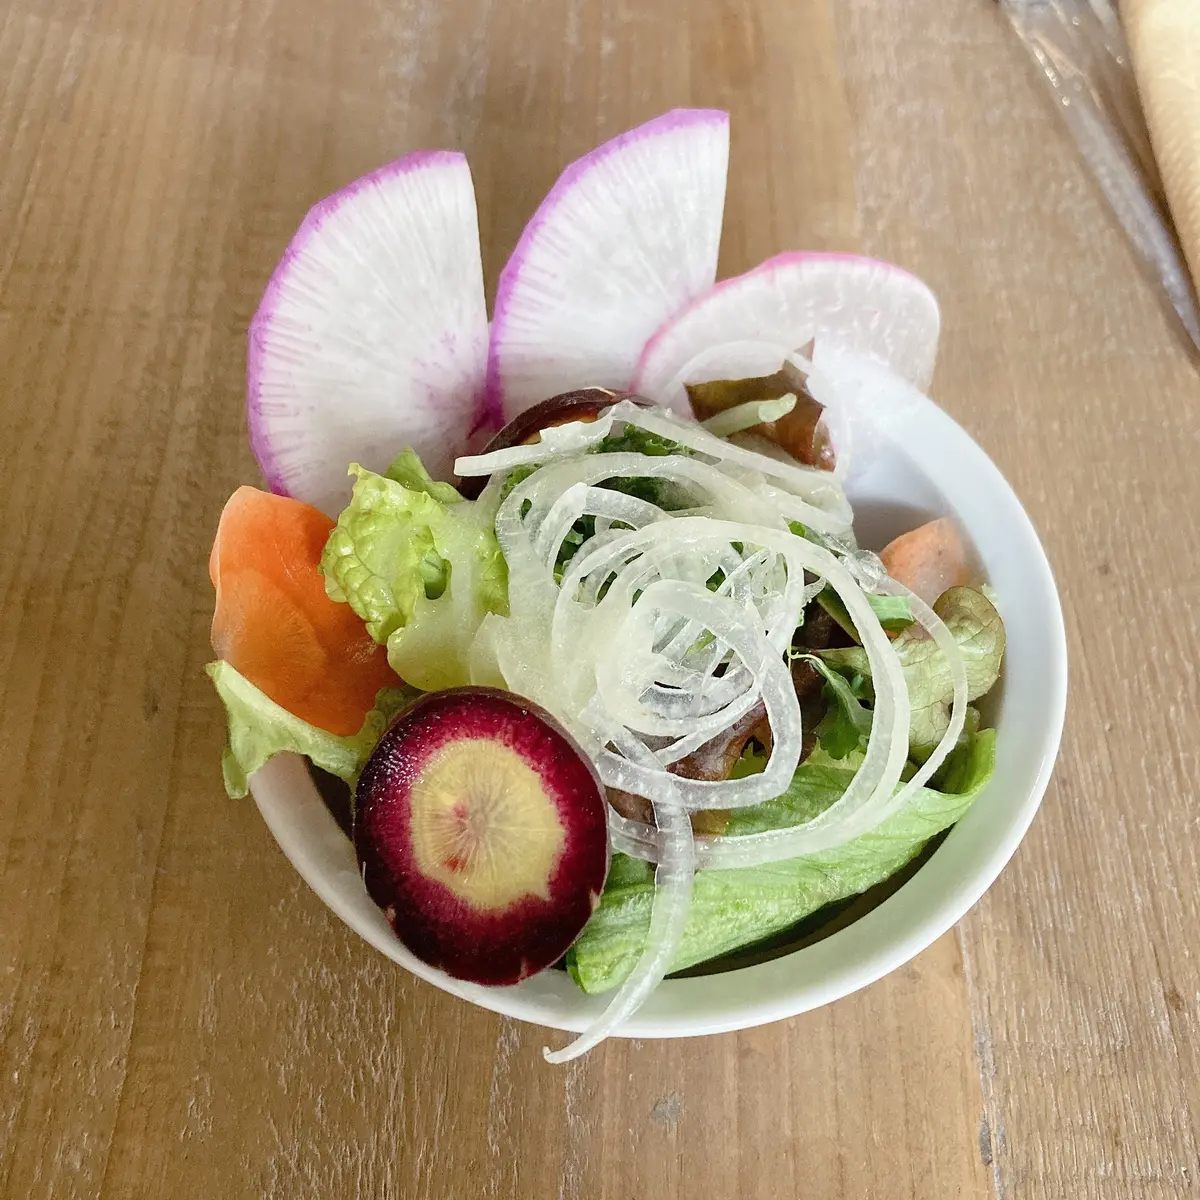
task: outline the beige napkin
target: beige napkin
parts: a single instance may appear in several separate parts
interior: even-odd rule
[[[1121,0],[1121,11],[1140,96],[1171,211],[1189,266],[1193,282],[1200,292],[1200,0]]]

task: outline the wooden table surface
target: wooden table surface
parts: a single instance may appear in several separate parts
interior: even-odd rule
[[[1200,921],[1196,666],[1200,415],[1196,370],[1089,181],[1021,50],[987,0],[171,0],[0,0],[0,764],[0,1194],[25,1198],[689,1197],[1178,1197],[1200,1189]],[[602,138],[679,103],[729,107],[734,135],[722,269],[733,273],[782,248],[856,248],[910,265],[939,292],[946,324],[934,396],[978,438],[1021,494],[1057,568],[1070,632],[1073,694],[1062,757],[1042,811],[1013,864],[963,924],[902,970],[854,997],[778,1026],[693,1042],[608,1044],[564,1070],[541,1062],[544,1033],[459,1004],[385,961],[331,916],[280,855],[251,803],[226,800],[219,781],[222,717],[204,674],[211,600],[204,559],[224,497],[256,474],[243,431],[244,332],[272,265],[309,204],[356,175],[417,145],[463,147],[475,168],[488,283],[559,167]]]

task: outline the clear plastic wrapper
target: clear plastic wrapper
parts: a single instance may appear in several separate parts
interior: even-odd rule
[[[1153,281],[1185,329],[1196,349],[1200,351],[1200,321],[1195,292],[1173,222],[1142,110],[1125,35],[1113,0],[999,0],[1000,6],[1033,59],[1084,158]]]

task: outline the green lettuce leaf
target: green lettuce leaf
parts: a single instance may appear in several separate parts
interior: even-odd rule
[[[691,456],[695,452],[672,440],[634,425],[626,425],[619,434],[611,434],[600,441],[596,447],[596,453],[639,453],[653,457],[669,456],[674,454]]]
[[[418,598],[431,591],[436,595],[444,591],[448,578],[447,557],[439,552],[434,529],[448,521],[448,507],[425,490],[412,490],[391,478],[352,464],[349,472],[356,476],[351,502],[342,512],[327,542],[320,564],[329,598],[346,603],[363,619],[372,638],[381,643],[411,618]]]
[[[667,512],[682,510],[693,506],[696,498],[674,480],[648,476],[616,477],[598,482],[597,486],[646,501]],[[629,425],[620,434],[607,436],[596,445],[595,453],[639,453],[652,458],[672,455],[691,456],[693,452],[675,442],[648,431]],[[595,535],[595,516],[585,515],[577,520],[562,543],[556,562],[556,577],[560,582],[567,565],[581,547]],[[618,521],[613,527],[622,528]]]
[[[968,689],[968,700],[973,701],[987,693],[998,680],[1005,646],[1005,629],[993,598],[984,590],[967,587],[958,587],[947,590],[934,605],[935,611],[948,626],[964,658]]]
[[[352,784],[393,717],[419,694],[414,688],[384,688],[377,694],[375,706],[367,715],[359,732],[349,737],[335,735],[297,718],[265,695],[225,661],[215,661],[205,668],[226,708],[229,740],[221,761],[226,790],[233,799],[247,795],[249,777],[276,753],[293,752],[307,756],[314,764]]]
[[[980,590],[964,586],[947,590],[934,605],[934,611],[943,620],[963,655],[968,685],[968,701],[973,701],[988,692],[998,679],[1005,646],[1005,633],[1002,619],[992,600]],[[931,638],[917,625],[900,633],[892,642],[903,668],[911,702],[910,743],[915,756],[924,757],[941,738],[949,724],[949,706],[954,690],[947,662]],[[865,650],[855,647],[816,652],[826,663],[842,673],[870,678],[870,666]]]
[[[703,871],[696,875],[691,908],[680,949],[671,969],[677,971],[745,947],[786,930],[828,904],[858,894],[886,880],[911,860],[931,837],[954,824],[966,812],[994,770],[994,732],[983,731],[972,740],[968,761],[960,761],[957,780],[970,786],[957,793],[921,788],[901,810],[875,829],[837,848],[762,867]],[[618,987],[636,965],[648,932],[654,888],[652,866],[617,854],[600,905],[568,954],[568,966],[579,987],[590,994]],[[857,755],[839,762],[818,750],[798,768],[789,790],[776,800],[732,813],[727,836],[805,822],[830,806],[847,788],[860,759]]]
[[[746,744],[739,758],[730,771],[729,779],[738,779],[761,773],[767,768],[767,756],[764,750],[758,748],[752,740]]]
[[[914,623],[910,602],[907,596],[878,595],[866,592],[866,599],[885,630],[890,632],[903,630]],[[845,632],[857,642],[861,642],[855,625],[840,596],[832,586],[827,586],[817,595],[817,601]]]
[[[977,750],[978,739],[983,735],[981,714],[975,706],[968,705],[963,729],[957,743],[933,778],[932,785],[941,790],[956,793],[961,793],[976,790],[981,783],[980,772],[984,759]]]
[[[828,703],[825,714],[814,731],[821,746],[835,760],[842,759],[851,753],[864,748],[872,726],[872,712],[860,702],[848,680],[812,653],[797,656],[812,665],[825,679],[825,696]]]
[[[471,683],[470,652],[477,632],[486,614],[508,615],[508,569],[494,534],[495,509],[476,502],[449,509],[450,518],[436,529],[437,548],[450,567],[445,592],[418,596],[409,621],[387,638],[389,665],[405,680],[427,692]]]
[[[493,530],[494,508],[463,500],[454,488],[431,479],[412,450],[404,452],[382,476],[354,464],[350,470],[356,477],[351,504],[341,513],[320,562],[330,598],[346,602],[363,618],[373,639],[388,646],[389,661],[400,676],[424,691],[469,683],[466,659],[476,631],[486,612],[507,613],[507,569]]]
[[[425,493],[441,503],[447,505],[463,501],[463,496],[450,484],[435,480],[429,475],[415,451],[407,447],[393,461],[386,470],[385,475],[411,491]]]

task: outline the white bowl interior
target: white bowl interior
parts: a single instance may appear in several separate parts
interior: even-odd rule
[[[878,546],[925,515],[952,515],[969,534],[984,574],[995,588],[1008,635],[1003,683],[988,712],[997,729],[997,772],[985,791],[918,872],[877,908],[829,937],[771,961],[722,973],[666,981],[620,1033],[633,1037],[692,1036],[749,1027],[806,1011],[863,987],[912,958],[960,919],[990,885],[1019,844],[1041,800],[1058,750],[1066,699],[1066,642],[1059,599],[1043,549],[1019,501],[994,465],[962,429],[930,401],[921,399],[905,410],[903,443],[888,434],[872,440],[870,466],[852,479],[850,488],[861,543]],[[282,850],[319,897],[352,928],[388,957],[447,992],[515,1018],[570,1031],[582,1030],[603,1008],[609,998],[584,996],[564,972],[549,970],[514,987],[490,989],[457,981],[417,960],[399,943],[362,885],[352,848],[314,786],[301,758],[280,755],[258,772],[251,783],[258,807]]]

